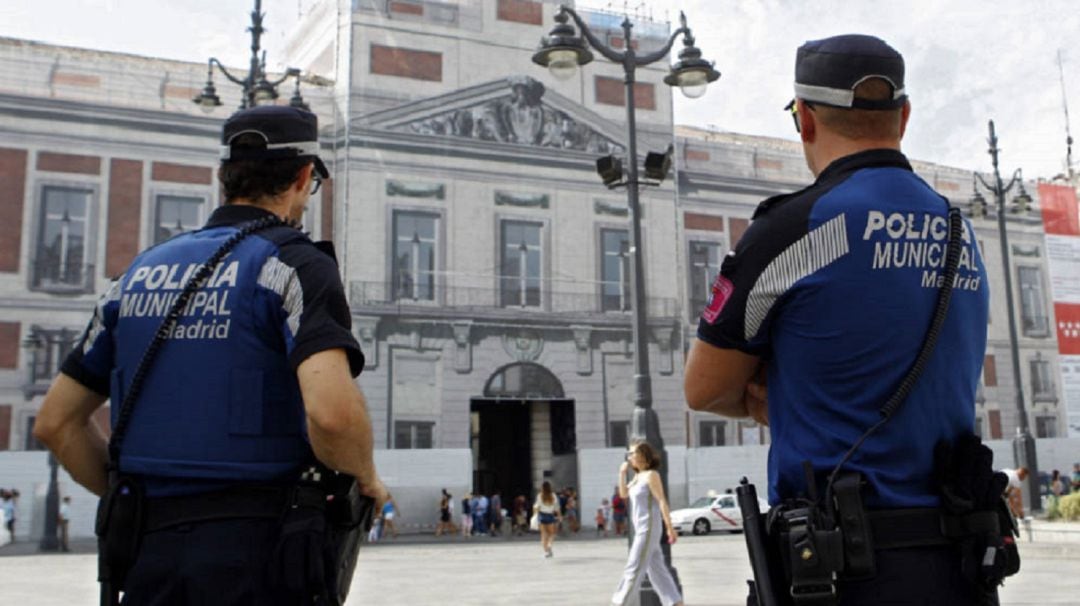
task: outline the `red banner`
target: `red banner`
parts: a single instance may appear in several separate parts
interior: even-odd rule
[[[1080,236],[1080,211],[1078,207],[1076,192],[1071,186],[1048,184],[1038,184],[1038,191],[1046,234]]]
[[[1057,326],[1057,332],[1059,352],[1064,355],[1080,355],[1080,304],[1054,303]]]

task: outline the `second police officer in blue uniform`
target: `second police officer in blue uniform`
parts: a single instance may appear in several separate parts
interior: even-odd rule
[[[759,206],[748,230],[724,261],[701,319],[685,370],[685,387],[690,408],[735,417],[751,417],[770,427],[772,443],[768,458],[768,494],[771,505],[823,494],[829,473],[867,430],[882,420],[880,411],[916,358],[935,310],[949,233],[949,203],[915,174],[899,147],[912,109],[904,88],[904,64],[901,55],[880,39],[860,34],[808,42],[797,50],[795,96],[790,106],[815,183],[801,191],[768,199]],[[935,482],[935,445],[953,443],[973,428],[974,402],[987,337],[988,291],[985,269],[971,226],[965,220],[951,305],[928,363],[900,410],[855,452],[842,470],[862,474],[862,503],[873,517],[884,511],[926,515],[930,533],[907,542],[878,536],[875,576],[827,582],[795,600],[798,604],[836,604],[835,588],[841,604],[972,604],[987,597],[962,570],[971,558],[936,532],[941,491]],[[793,558],[812,560],[822,551],[796,548]],[[791,601],[788,589],[799,583],[790,581],[776,593]],[[980,468],[986,478],[991,472],[988,464]]]
[[[142,252],[101,298],[87,329],[45,397],[34,431],[78,482],[100,496],[109,488],[108,462],[119,458],[114,475],[131,479],[111,506],[119,511],[120,531],[136,526],[127,574],[118,577],[125,604],[309,604],[320,592],[322,546],[304,542],[323,531],[323,519],[282,517],[299,506],[323,507],[318,498],[304,504],[292,488],[304,470],[317,461],[356,479],[362,492],[380,502],[388,496],[373,464],[371,428],[363,396],[353,380],[364,367],[364,357],[350,330],[351,317],[332,249],[317,246],[296,228],[311,194],[329,174],[318,155],[316,116],[290,107],[260,107],[237,112],[224,124],[220,179],[226,200],[201,229],[178,236]],[[174,324],[161,325],[185,286],[215,252],[219,259],[181,308]],[[88,419],[108,399],[112,401],[113,449]],[[124,512],[124,495],[145,492],[144,508]],[[159,331],[155,351],[147,352]]]

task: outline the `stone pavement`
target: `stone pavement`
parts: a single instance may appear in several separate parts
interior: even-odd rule
[[[537,536],[509,540],[484,538],[467,540],[412,536],[363,546],[349,604],[411,605],[450,604],[473,606],[511,604],[515,606],[550,605],[607,604],[625,562],[626,542],[620,539],[594,539],[589,536],[556,539],[554,559],[543,559]],[[0,549],[0,562],[0,599],[6,604],[53,606],[96,603],[95,562],[90,541],[79,541],[73,554],[29,555],[34,550],[16,545]],[[675,564],[684,587],[687,606],[743,606],[745,602],[745,578],[750,574],[742,535],[713,534],[707,537],[682,536],[673,549]],[[1023,570],[1002,589],[1002,605],[1077,604],[1080,593],[1080,544],[1022,543]]]

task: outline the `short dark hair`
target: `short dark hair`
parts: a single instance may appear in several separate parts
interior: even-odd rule
[[[899,139],[902,109],[884,110],[851,109],[812,104],[815,112],[822,123],[830,130],[848,139]],[[892,85],[880,78],[870,78],[857,85],[854,90],[854,98],[879,101],[891,99],[893,95]]]
[[[651,470],[660,467],[660,457],[656,450],[649,444],[643,441],[636,441],[630,447],[641,455],[645,465],[645,469]]]
[[[298,158],[235,160],[224,160],[219,167],[218,178],[224,189],[225,203],[227,204],[238,198],[243,198],[256,202],[268,198],[272,198],[284,192],[296,181],[298,174],[304,167],[314,162],[310,157]],[[265,147],[265,141],[259,136],[252,134],[239,135],[231,146],[236,149]]]

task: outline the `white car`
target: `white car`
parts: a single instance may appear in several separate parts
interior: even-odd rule
[[[741,531],[743,527],[742,516],[734,494],[722,494],[702,497],[691,503],[689,507],[671,512],[672,524],[679,535],[690,532],[696,535],[704,535],[716,530],[725,530],[735,532]],[[759,507],[762,513],[767,512],[769,507],[767,501],[759,498]]]

